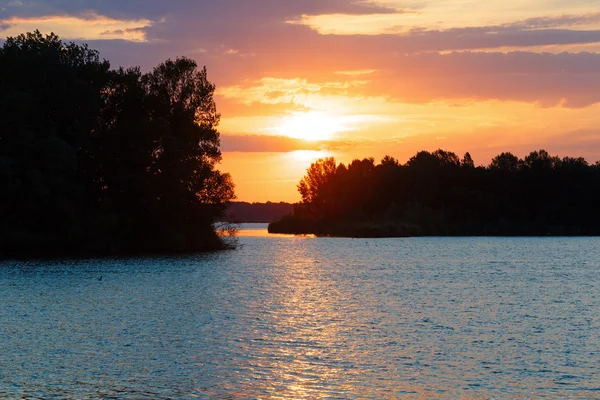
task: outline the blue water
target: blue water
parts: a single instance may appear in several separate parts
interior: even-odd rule
[[[245,225],[238,250],[206,255],[177,257],[0,263],[0,398],[115,398],[119,399],[214,398],[456,398],[479,399],[566,398],[600,398],[600,238],[456,238],[346,239],[266,236],[263,225]]]

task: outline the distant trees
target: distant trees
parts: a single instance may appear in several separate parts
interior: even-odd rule
[[[321,159],[314,163],[308,168],[306,176],[302,179],[298,185],[298,190],[301,196],[303,204],[310,208],[310,212],[316,213],[323,209],[327,208],[328,204],[337,201],[334,191],[333,180],[336,174],[337,165],[334,158],[327,158]]]
[[[493,158],[491,163],[488,168],[491,169],[509,172],[515,172],[520,169],[522,162],[516,156],[509,152],[504,152],[499,155]]]
[[[600,167],[590,165],[582,158],[556,157],[543,150],[533,151],[522,160],[510,153],[501,153],[486,167],[475,167],[469,152],[461,159],[454,153],[442,150],[432,152],[420,151],[404,165],[388,155],[377,166],[372,159],[355,160],[347,166],[332,159],[316,161],[300,184],[301,193],[310,193],[295,207],[294,214],[270,225],[270,231],[278,232],[329,234],[346,236],[468,235],[600,235],[600,210],[596,204],[600,194]]]
[[[264,203],[232,202],[227,209],[226,214],[219,219],[224,222],[245,223],[270,222],[290,213],[293,211],[294,205],[290,203],[281,202],[277,203],[268,202]]]
[[[0,211],[4,217],[0,231],[0,254],[8,255],[98,253],[213,249],[222,246],[212,227],[213,219],[223,212],[228,202],[235,197],[230,176],[215,169],[221,157],[217,127],[220,118],[213,99],[215,87],[208,81],[206,68],[199,69],[193,60],[183,58],[167,61],[145,75],[137,68],[110,70],[110,64],[87,46],[63,43],[55,34],[43,35],[37,31],[6,40],[0,51],[0,118],[3,124],[0,136]]]
[[[474,162],[469,152],[466,152],[461,161],[461,166],[465,168],[475,168]]]
[[[560,167],[560,158],[550,156],[548,152],[544,150],[540,150],[538,151],[534,151],[527,155],[523,161],[523,166],[532,170],[552,169],[556,167]]]

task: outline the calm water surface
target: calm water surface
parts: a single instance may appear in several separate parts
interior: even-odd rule
[[[119,399],[202,398],[463,398],[472,399],[573,398],[600,399],[600,238],[423,238],[370,240],[265,236],[263,225],[246,225],[237,251],[183,257],[47,262],[2,262],[0,268],[0,398],[115,398]]]

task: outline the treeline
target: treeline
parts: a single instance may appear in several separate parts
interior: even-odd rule
[[[55,34],[43,35],[38,31],[6,39],[0,51],[0,212],[0,256],[36,256],[106,254],[146,252],[213,250],[224,246],[212,227],[214,219],[223,212],[234,194],[231,178],[215,169],[221,157],[217,127],[220,118],[213,99],[215,87],[207,78],[206,68],[200,70],[194,61],[184,58],[164,62],[148,73],[142,73],[140,68],[114,69],[88,46],[62,42]]]
[[[495,157],[488,167],[475,167],[469,152],[461,159],[455,153],[438,150],[434,152],[421,151],[404,164],[387,155],[377,166],[372,158],[354,161],[348,165],[339,164],[332,158],[323,159],[311,165],[298,187],[303,201],[296,205],[293,213],[270,225],[269,230],[275,233],[310,233],[324,235],[365,237],[391,236],[454,235],[600,235],[600,162],[592,165],[582,158],[552,156],[544,150],[536,151],[521,159],[510,153],[503,153]]]
[[[289,214],[293,211],[294,205],[290,203],[281,202],[279,203],[269,202],[263,203],[231,202],[223,216],[219,218],[220,221],[236,223],[259,223],[270,222],[280,218],[285,215]]]

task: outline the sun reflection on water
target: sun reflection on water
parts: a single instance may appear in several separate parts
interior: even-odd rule
[[[598,280],[599,238],[528,238],[298,239],[241,237],[237,251],[175,256],[31,262],[5,261],[0,269],[1,286],[0,333],[6,351],[0,352],[0,398],[205,398],[213,399],[286,398],[394,399],[598,398],[600,357]],[[266,225],[253,224],[240,227],[263,230]]]
[[[265,229],[247,229],[245,230],[240,230],[237,232],[237,236],[242,237],[253,237],[286,238],[314,238],[317,236],[310,234],[303,235],[283,234],[278,234],[270,233]]]
[[[340,299],[340,294],[333,283],[322,270],[319,260],[303,247],[297,247],[288,262],[281,265],[280,282],[284,289],[273,298],[269,308],[279,310],[278,314],[268,314],[265,324],[275,327],[265,333],[261,340],[272,343],[273,356],[265,360],[265,364],[273,373],[273,383],[276,387],[277,398],[292,398],[301,399],[316,398],[321,395],[323,385],[341,375],[342,364],[329,361],[338,359],[339,352],[348,345],[338,328],[343,319],[335,305]]]
[[[311,252],[309,247],[289,245],[283,253],[273,255],[278,290],[271,292],[269,296],[252,302],[249,308],[250,315],[259,315],[260,323],[249,333],[251,337],[242,351],[255,355],[248,362],[245,374],[253,379],[245,379],[241,389],[233,398],[247,398],[248,393],[263,393],[274,399],[362,398],[395,399],[400,393],[412,399],[427,399],[444,398],[443,394],[404,382],[390,382],[390,377],[396,374],[398,366],[390,365],[383,367],[382,359],[387,357],[386,344],[392,339],[369,321],[377,318],[368,306],[361,304],[352,292],[341,288],[326,266],[318,253]],[[381,352],[374,352],[365,358],[365,349],[377,342]]]
[[[286,238],[290,239],[299,238],[316,238],[316,235],[310,234],[294,235],[296,234],[281,234],[269,233],[267,227],[268,224],[264,223],[259,223],[255,224],[244,224],[243,228],[237,230],[236,236],[241,237],[268,238]]]

